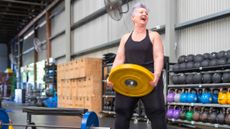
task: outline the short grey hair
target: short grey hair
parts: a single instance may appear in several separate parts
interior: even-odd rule
[[[133,16],[135,12],[136,9],[139,8],[143,8],[147,10],[148,11],[149,11],[145,4],[141,3],[142,2],[138,2],[134,4],[131,11],[131,15]]]

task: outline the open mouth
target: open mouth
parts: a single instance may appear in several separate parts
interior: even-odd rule
[[[141,17],[142,22],[143,21],[146,21],[146,17]]]

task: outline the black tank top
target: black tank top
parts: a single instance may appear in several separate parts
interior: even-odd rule
[[[153,72],[154,68],[153,63],[153,47],[151,41],[149,37],[149,32],[150,31],[146,30],[146,35],[144,39],[140,41],[134,41],[132,38],[132,32],[130,35],[126,43],[125,44],[125,63],[137,64],[143,66]]]

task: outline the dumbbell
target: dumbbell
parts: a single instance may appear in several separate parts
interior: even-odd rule
[[[186,56],[185,59],[187,62],[193,62],[194,60],[194,55],[192,54],[190,54]]]
[[[178,71],[180,66],[177,62],[176,64],[173,65],[172,68],[173,71]]]
[[[199,54],[197,54],[196,56],[195,54],[194,61],[195,62],[199,62],[203,61],[204,57],[203,59],[203,55]]]
[[[202,74],[201,73],[197,73],[193,75],[193,82],[194,84],[198,84],[202,83]]]
[[[230,59],[230,50],[226,51],[226,55],[225,53],[226,58]]]
[[[202,83],[212,83],[212,74],[208,73],[204,73],[203,75],[202,73],[202,79],[203,77]]]
[[[185,55],[181,55],[180,57],[179,55],[178,62],[179,63],[184,63],[185,62],[185,58],[186,56]]]
[[[193,74],[188,74],[187,73],[185,82],[188,84],[193,84]]]
[[[223,83],[230,83],[230,73],[228,72],[224,73],[223,72],[222,79]]]
[[[212,76],[212,82],[215,83],[221,83],[222,81],[222,74],[220,73],[214,73]]]
[[[210,53],[204,53],[203,56],[204,59],[210,59],[209,56],[210,58]]]
[[[219,51],[216,56],[218,59],[225,58],[226,56],[226,52],[224,51]]]

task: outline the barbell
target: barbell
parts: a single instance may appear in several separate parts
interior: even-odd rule
[[[81,127],[69,126],[63,126],[47,125],[35,125],[35,123],[27,124],[15,124],[12,122],[10,122],[9,117],[7,113],[4,109],[0,109],[0,129],[9,129],[10,126],[26,127],[26,128],[27,129],[27,127],[32,127],[32,129],[36,129],[36,127],[51,128],[57,128],[74,129],[110,129],[110,127],[99,127],[99,121],[98,117],[96,113],[91,111],[92,112],[87,112],[83,115],[81,123]]]
[[[150,81],[153,81],[154,79],[154,75],[149,70],[142,66],[134,64],[122,64],[117,66],[112,69],[109,75],[108,80],[112,82],[114,86],[113,87],[114,90],[119,93],[126,96],[134,97],[138,97],[143,96],[149,93],[153,90],[153,86],[150,85]]]

